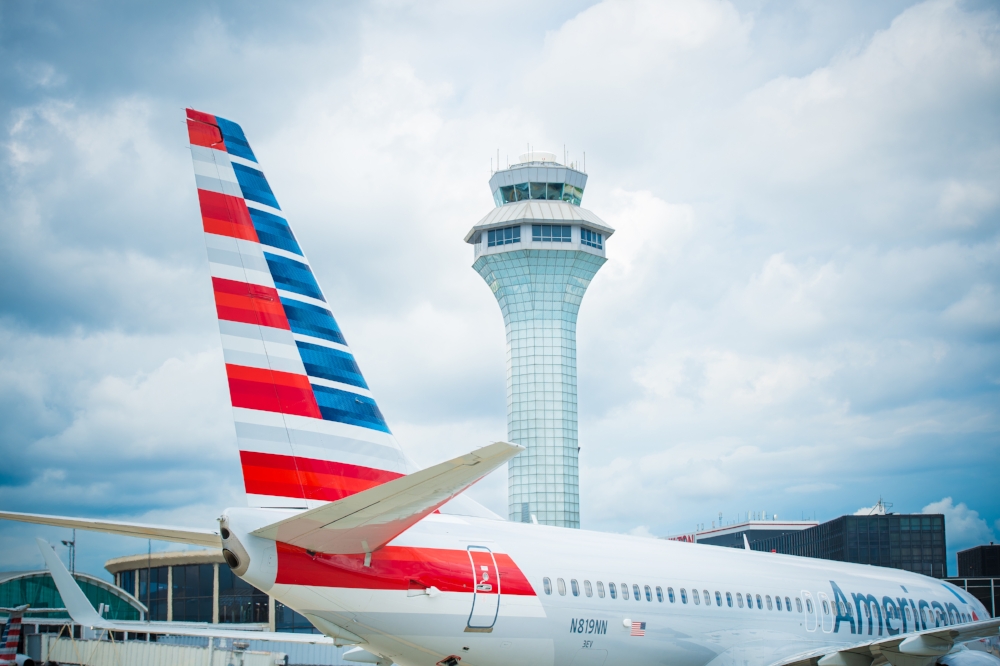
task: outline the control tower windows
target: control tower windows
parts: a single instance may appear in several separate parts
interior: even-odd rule
[[[488,247],[500,246],[508,244],[520,243],[520,226],[513,226],[497,229],[487,231]]]
[[[603,249],[603,241],[602,234],[595,232],[581,226],[581,243],[585,245],[599,249]]]
[[[532,240],[544,242],[571,242],[572,238],[570,225],[532,225]]]
[[[583,190],[572,185],[561,183],[532,182],[512,185],[500,186],[495,194],[495,202],[500,205],[526,200],[542,200],[563,201],[579,206],[581,202]]]

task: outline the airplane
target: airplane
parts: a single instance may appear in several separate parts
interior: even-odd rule
[[[239,124],[189,108],[186,118],[248,507],[227,508],[214,528],[181,528],[107,520],[0,512],[0,518],[220,548],[233,573],[302,614],[336,645],[353,645],[352,660],[403,666],[616,666],[1000,666],[997,620],[970,593],[942,581],[903,570],[506,521],[462,493],[524,449],[501,441],[425,469],[419,469],[397,443]]]

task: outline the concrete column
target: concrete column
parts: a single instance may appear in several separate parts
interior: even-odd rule
[[[167,594],[167,622],[173,621],[173,601],[172,578],[172,566],[168,567]]]
[[[212,624],[219,624],[219,564],[217,563],[213,565],[213,605]]]
[[[275,599],[272,595],[268,595],[269,600],[268,609],[268,613],[269,619],[268,623],[270,632],[276,632],[276,606]]]

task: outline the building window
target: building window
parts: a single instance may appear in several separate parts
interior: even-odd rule
[[[584,580],[584,590],[587,597],[592,597],[593,593],[592,586],[589,580]]]
[[[552,587],[550,578],[546,577],[543,580],[543,590],[546,595],[551,595],[552,591]]]
[[[557,578],[557,590],[561,596],[566,596],[566,588],[565,581],[561,578]]]
[[[280,601],[275,600],[275,628],[278,632],[301,633],[320,633],[306,618],[297,612],[281,603]]]
[[[119,576],[120,580],[119,586],[131,595],[135,596],[137,591],[135,585],[136,576],[135,575],[135,570],[127,570],[120,572]]]
[[[149,610],[148,619],[154,621],[167,621],[167,605],[168,567],[161,566],[147,569],[139,569],[139,583],[140,601],[147,605]]]
[[[203,622],[212,622],[213,612],[214,564],[209,564],[173,566],[172,579],[172,621]]]
[[[598,249],[603,249],[602,238],[602,234],[590,230],[582,227],[581,230],[581,243]]]
[[[268,605],[268,596],[234,574],[228,567],[219,566],[219,623],[265,623],[269,622]]]
[[[518,243],[520,242],[520,226],[513,226],[497,229],[492,229],[487,232],[488,247],[492,247]]]
[[[532,240],[540,242],[571,242],[572,238],[570,225],[532,225]]]
[[[526,200],[545,200],[564,201],[579,206],[581,202],[583,190],[572,185],[560,183],[532,182],[530,183],[521,183],[510,186],[500,186],[495,195],[495,201],[499,205]]]

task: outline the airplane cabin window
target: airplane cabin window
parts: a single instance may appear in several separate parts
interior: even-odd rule
[[[782,609],[782,601],[781,597],[776,595],[775,598],[776,609],[779,611],[783,610]]]
[[[570,584],[571,582],[571,590],[573,596],[579,596],[580,590],[578,582],[576,579],[571,579]]]
[[[736,597],[737,599],[737,603],[739,608],[743,608],[744,604],[742,595],[741,593],[737,593]]]
[[[733,606],[733,598],[731,593],[727,591],[726,594],[726,598],[728,608]]]
[[[644,588],[645,596],[647,601],[650,602],[652,601],[652,596],[651,589],[647,584]]]
[[[629,593],[628,584],[622,583],[620,587],[621,591],[622,599],[627,601],[629,598]]]
[[[543,580],[543,587],[545,595],[551,595],[552,591],[552,587],[550,578],[546,577]]]
[[[716,605],[720,607],[722,606],[722,599],[720,591],[716,591],[715,594]]]
[[[763,608],[762,600],[760,594],[756,595],[757,608],[762,610]]]
[[[557,587],[558,593],[562,596],[566,596],[566,588],[565,581],[561,578],[557,578]]]
[[[693,589],[692,592],[692,599],[695,605],[700,605],[700,599],[699,592],[697,589]]]
[[[707,606],[711,606],[711,598],[710,594],[708,590],[703,590],[703,596],[705,600],[705,605]]]
[[[813,613],[813,607],[811,599],[806,598],[806,606],[808,613]]]
[[[681,587],[680,592],[680,597],[683,604],[687,604],[688,602],[686,589]]]
[[[801,599],[797,597],[795,600],[796,604],[797,612],[801,613],[802,612],[802,608]]]
[[[584,590],[587,597],[592,597],[593,593],[592,586],[589,580],[584,580]]]
[[[641,601],[640,590],[638,585],[633,583],[633,587],[634,597],[636,601]]]
[[[749,609],[753,609],[753,598],[752,594],[748,593],[746,595],[747,605]]]
[[[611,599],[616,599],[617,597],[617,589],[615,583],[611,582],[613,583],[609,583],[609,591]]]
[[[674,591],[672,587],[668,587],[667,590],[668,600],[669,598],[670,603],[675,603],[675,596]]]
[[[772,605],[772,600],[770,595],[766,595],[765,599],[766,599],[767,610],[773,610]]]
[[[791,603],[790,598],[786,596],[785,599],[785,604],[787,612],[791,612],[792,611],[792,607]]]
[[[597,581],[597,589],[598,597],[600,598],[604,598],[605,596],[605,591],[603,583],[601,581]]]
[[[662,603],[664,600],[662,588],[658,585],[656,588],[656,594],[658,601]]]

